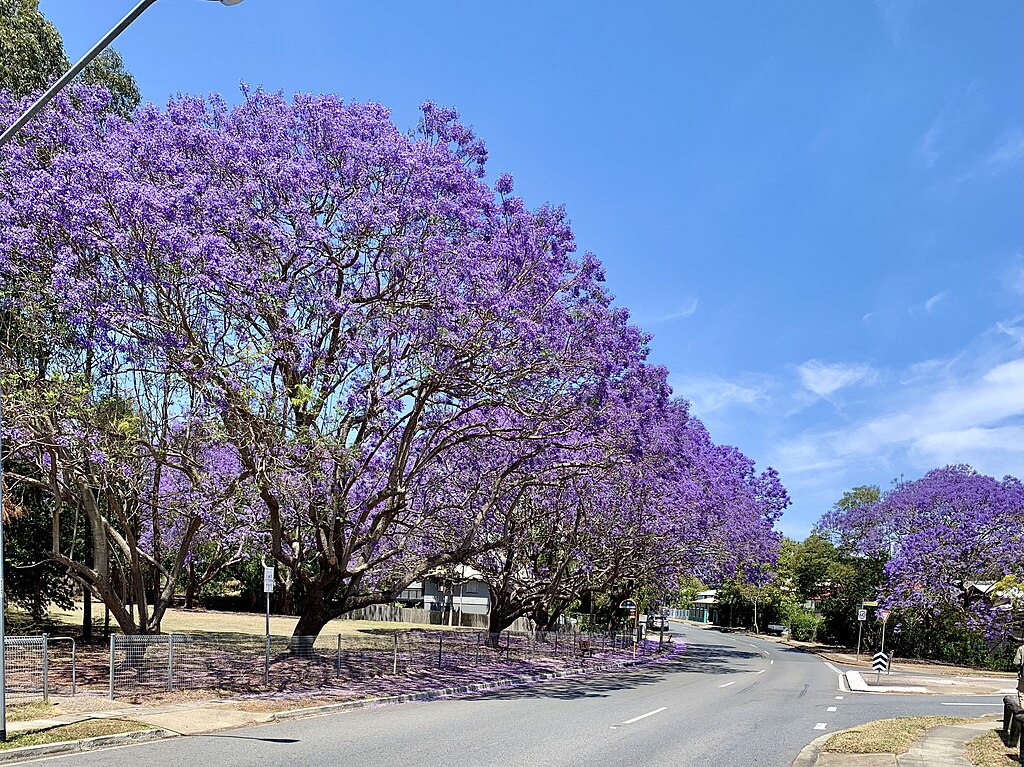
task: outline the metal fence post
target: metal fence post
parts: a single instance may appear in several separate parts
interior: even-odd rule
[[[48,635],[43,632],[42,637],[42,684],[43,702],[48,704],[48,681],[49,669],[48,646]]]
[[[174,651],[174,643],[173,634],[168,634],[168,670],[167,691],[173,691],[173,673]]]
[[[393,634],[393,674],[397,674],[398,654],[398,634],[397,629]]]
[[[114,683],[115,661],[115,643],[116,635],[112,634],[109,639],[110,643],[109,680],[109,699],[114,700]]]
[[[336,666],[336,678],[340,677],[341,671],[341,652],[342,638],[340,632],[337,636],[337,643]]]

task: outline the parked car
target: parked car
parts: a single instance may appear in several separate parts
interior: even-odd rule
[[[646,630],[649,632],[656,632],[668,629],[668,622],[666,616],[659,614],[649,614],[646,623]]]

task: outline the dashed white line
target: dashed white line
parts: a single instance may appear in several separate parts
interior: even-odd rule
[[[758,671],[757,670],[756,674],[760,674],[765,672],[765,669],[762,669]]]
[[[955,702],[944,702],[939,705],[952,706],[986,706],[996,708],[1000,708],[1004,705],[1001,703],[977,703],[965,702],[961,703]]]
[[[624,721],[622,724],[626,725],[634,723],[648,717],[652,716],[661,712],[667,709],[667,707],[661,707],[661,708],[654,710],[633,718],[629,720]]]
[[[826,728],[827,724],[822,722],[819,722],[814,725],[813,729],[816,730],[823,730]]]
[[[770,660],[770,665],[773,665],[774,664],[774,660]]]
[[[826,708],[827,713],[828,712],[833,712],[837,711],[837,707],[835,706],[831,706]]]
[[[844,698],[844,696],[840,695],[835,696],[836,701],[837,700],[843,700]]]
[[[717,686],[720,688],[723,688],[732,685],[736,683],[735,681],[731,681]]]

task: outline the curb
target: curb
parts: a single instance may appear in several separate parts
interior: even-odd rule
[[[929,693],[928,688],[917,686],[872,686],[865,682],[860,671],[848,671],[844,673],[851,691],[862,692],[885,693]]]
[[[91,738],[30,746],[0,751],[0,763],[13,762],[52,756],[91,751],[125,745],[154,741],[176,736],[177,734],[158,728],[120,734],[99,736]]]
[[[836,734],[848,731],[844,729],[822,735],[812,741],[802,749],[794,761],[792,762],[791,767],[813,767],[817,764],[818,757],[821,752],[821,748],[829,738]]]

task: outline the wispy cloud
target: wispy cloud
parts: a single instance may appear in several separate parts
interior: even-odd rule
[[[985,179],[994,177],[1005,171],[1024,164],[1024,130],[1018,128],[1009,134],[1005,134],[996,141],[994,148],[971,163],[956,179],[957,183],[962,183],[977,178]]]
[[[948,291],[942,291],[931,296],[924,304],[924,308],[927,313],[932,313],[936,306],[946,298],[948,294]]]
[[[806,389],[820,397],[827,398],[838,390],[860,382],[869,383],[875,379],[877,374],[871,366],[863,363],[850,364],[846,363],[825,363],[818,360],[810,360],[798,366],[797,370],[802,384]]]
[[[986,104],[978,81],[973,81],[964,88],[959,89],[950,96],[922,136],[919,143],[919,151],[926,165],[932,168],[947,153],[959,146],[968,127],[985,110]]]
[[[767,379],[763,378],[740,382],[730,381],[718,376],[694,376],[672,377],[670,380],[674,393],[690,401],[696,414],[701,415],[734,407],[759,408],[769,404],[771,383]]]
[[[639,318],[638,321],[641,325],[647,326],[660,324],[690,317],[697,311],[698,305],[698,299],[693,297],[687,297],[685,301],[672,312],[664,315],[648,318]]]
[[[924,468],[954,462],[968,462],[989,473],[1019,472],[1024,463],[1024,425],[1020,422],[1024,414],[1024,359],[997,364],[967,380],[945,379],[933,387],[923,378],[917,386],[908,386],[899,398],[893,398],[883,412],[840,429],[807,432],[779,446],[780,464],[789,472],[797,474],[813,471],[832,470],[864,462],[877,464],[896,454],[908,456],[914,466]],[[901,464],[906,468],[906,460],[895,460]]]
[[[903,30],[908,17],[915,4],[915,0],[876,0],[876,5],[882,15],[887,33],[894,43],[899,44],[902,39]]]

